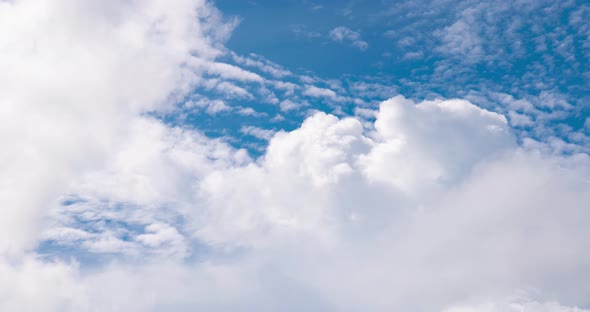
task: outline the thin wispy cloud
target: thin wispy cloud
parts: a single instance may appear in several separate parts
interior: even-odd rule
[[[333,29],[329,32],[329,37],[334,41],[339,42],[343,42],[348,43],[362,51],[367,50],[369,46],[367,42],[362,40],[359,32],[355,31],[343,26],[340,26]]]

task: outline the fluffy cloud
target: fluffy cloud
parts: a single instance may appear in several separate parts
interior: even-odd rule
[[[492,155],[514,146],[514,140],[508,128],[506,120],[503,116],[479,109],[467,101],[458,100],[425,102],[418,105],[401,97],[396,97],[381,104],[381,108],[375,125],[376,131],[375,136],[381,142],[364,158],[367,175],[374,180],[389,183],[408,192],[437,185],[452,184],[463,175],[468,172],[474,163],[479,162]]]
[[[160,198],[179,208],[185,222],[176,231],[156,220],[149,220],[150,228],[132,240],[155,248],[172,239],[176,241],[196,240],[207,246],[207,262],[143,264],[134,272],[125,267],[110,267],[83,279],[74,279],[72,285],[84,285],[89,297],[97,289],[93,282],[116,283],[119,278],[127,280],[130,290],[122,290],[121,298],[143,298],[135,287],[159,294],[150,303],[134,304],[121,301],[113,306],[148,310],[198,308],[234,310],[239,304],[249,310],[301,310],[344,311],[348,310],[467,311],[475,310],[508,311],[519,308],[517,303],[502,307],[503,297],[529,290],[531,295],[585,306],[588,291],[583,278],[590,256],[583,247],[588,233],[583,221],[589,216],[585,204],[590,196],[587,185],[590,171],[590,159],[585,155],[559,157],[517,147],[504,117],[459,100],[414,103],[400,96],[381,104],[373,132],[366,132],[358,119],[342,119],[322,113],[310,117],[297,130],[275,134],[263,158],[256,162],[231,161],[219,166],[203,157],[201,170],[180,170],[188,174],[181,180],[167,178],[166,182],[181,189],[178,194],[165,194]],[[174,271],[165,281],[170,288],[182,284],[197,290],[211,284],[209,291],[197,297],[188,290],[170,294],[150,280]],[[133,185],[119,184],[120,197],[103,196],[146,206],[159,200],[132,195]],[[562,305],[530,302],[522,305],[523,310],[541,308],[550,311],[577,311]],[[497,303],[469,305],[461,303],[483,297],[497,299]],[[161,174],[143,175],[156,191]],[[202,155],[194,146],[185,150],[190,155]],[[159,160],[140,169],[157,168]],[[194,192],[182,190],[182,185],[189,185]],[[220,162],[232,153],[216,157]],[[278,303],[287,293],[291,299]]]
[[[86,183],[72,189],[92,203],[92,198],[108,199],[140,207],[135,218],[128,207],[100,217],[129,224],[144,224],[146,228],[117,237],[116,229],[103,232],[133,246],[145,258],[134,266],[112,264],[94,272],[80,275],[78,265],[29,259],[18,265],[4,264],[4,270],[23,287],[12,289],[10,299],[3,302],[7,310],[17,305],[32,310],[42,301],[46,310],[117,310],[144,311],[205,309],[210,310],[307,310],[338,311],[369,309],[374,311],[403,310],[471,311],[488,305],[462,305],[464,301],[485,297],[503,298],[526,289],[539,296],[587,306],[587,289],[583,278],[590,256],[585,250],[588,189],[590,159],[586,156],[556,157],[517,147],[503,117],[459,100],[414,103],[399,96],[381,104],[373,132],[366,132],[359,120],[319,113],[307,119],[297,130],[275,134],[263,158],[253,163],[223,144],[211,149],[216,142],[182,129],[169,129],[155,121],[143,121],[125,149],[116,155],[108,177],[90,174]],[[88,246],[97,236],[75,233],[76,222],[69,231],[80,246]],[[559,304],[524,304],[527,310],[538,306],[550,311],[577,311]],[[185,263],[172,255],[187,259],[204,249],[203,261]],[[104,204],[96,206],[81,203],[87,214],[104,211]],[[179,215],[185,220],[170,227],[170,216]],[[504,311],[498,298],[489,311]],[[195,250],[187,241],[196,241],[205,246]],[[59,281],[61,287],[49,289],[49,281]],[[154,205],[175,208],[171,211],[148,207]],[[40,296],[40,301],[28,302],[30,296]],[[110,188],[99,181],[114,183]],[[31,280],[38,286],[28,288]]]
[[[225,93],[240,88],[221,78],[261,83],[260,76],[237,67],[213,62],[232,26],[208,3],[196,1],[101,2],[101,6],[90,2],[25,0],[0,4],[0,84],[7,90],[0,94],[0,141],[4,147],[1,153],[0,201],[4,205],[0,221],[0,310],[7,311],[393,311],[582,311],[590,305],[588,236],[590,158],[585,154],[558,155],[540,142],[518,144],[505,117],[459,99],[415,102],[399,96],[381,103],[378,110],[357,111],[375,121],[316,113],[294,130],[271,133],[255,127],[243,128],[244,133],[270,139],[267,150],[256,160],[220,139],[212,139],[194,129],[172,125],[153,116],[153,112],[168,111],[194,87],[206,85]],[[309,85],[302,88],[305,96],[331,99],[338,95],[333,91]],[[215,111],[224,104],[195,101],[194,105]],[[245,114],[260,114],[250,107],[239,108]],[[33,26],[23,16],[35,16],[39,22]],[[505,300],[523,292],[525,300]],[[556,107],[565,104],[553,98]]]
[[[583,248],[586,234],[583,221],[588,213],[584,205],[590,194],[587,185],[590,160],[586,155],[562,158],[543,155],[537,151],[518,148],[502,116],[482,110],[464,101],[425,102],[416,105],[401,97],[382,103],[373,135],[365,136],[360,122],[355,119],[339,119],[320,113],[310,118],[296,131],[275,135],[261,164],[217,172],[203,180],[201,197],[213,207],[198,229],[196,235],[213,245],[239,247],[256,250],[255,254],[271,257],[272,267],[314,290],[315,295],[330,303],[331,310],[441,310],[457,301],[487,297],[501,298],[525,290],[541,296],[587,305],[585,294],[588,290],[582,279],[571,279],[585,274],[589,255]],[[558,305],[548,304],[547,311],[561,311]]]
[[[198,69],[191,65],[198,60],[210,60],[220,53],[220,40],[226,39],[234,23],[225,23],[215,8],[202,1],[182,1],[172,7],[163,1],[129,2],[123,3],[109,1],[98,4],[87,1],[22,1],[0,2],[0,56],[0,82],[4,87],[0,99],[0,137],[3,147],[0,157],[3,175],[0,179],[0,197],[7,215],[0,220],[0,252],[19,253],[33,244],[39,228],[37,222],[45,209],[52,205],[71,179],[88,169],[100,167],[105,157],[121,143],[119,139],[126,136],[129,121],[143,113],[164,107],[169,103],[173,103],[199,81]]]

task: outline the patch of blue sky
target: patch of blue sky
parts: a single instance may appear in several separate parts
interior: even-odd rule
[[[62,261],[71,261],[75,258],[75,261],[85,268],[99,268],[113,261],[113,254],[99,254],[88,251],[76,245],[66,245],[54,240],[44,240],[37,247],[36,252],[39,258],[49,261],[54,261],[58,259]]]
[[[504,103],[497,100],[495,94],[507,94],[518,100],[529,100],[544,117],[542,121],[543,131],[526,131],[529,127],[520,125],[525,131],[520,133],[542,140],[554,135],[560,135],[560,125],[567,124],[574,132],[582,129],[588,112],[589,94],[589,79],[590,31],[583,21],[590,11],[584,1],[518,1],[514,2],[438,1],[296,1],[292,0],[235,2],[221,0],[216,3],[226,14],[240,16],[241,23],[228,43],[228,48],[240,54],[257,53],[295,71],[310,72],[323,79],[362,83],[368,79],[387,81],[381,85],[395,88],[399,94],[418,100],[441,98],[468,97],[476,93],[483,96],[470,98],[477,105],[505,114],[511,109]],[[329,33],[336,27],[345,27],[357,33],[368,46],[364,51],[349,43],[331,40]],[[309,102],[313,108],[330,112],[333,106],[324,107],[322,99]],[[358,93],[356,95],[368,102],[384,99],[378,96],[370,98]],[[346,92],[352,92],[350,83],[342,83]],[[572,106],[566,110],[560,107],[560,100]],[[344,106],[341,111],[349,114],[353,109]],[[560,136],[567,141],[567,135]]]
[[[52,230],[44,234],[45,239],[41,241],[36,250],[40,257],[50,259],[65,259],[74,258],[83,266],[94,267],[107,264],[115,258],[125,259],[127,261],[141,261],[141,255],[151,251],[151,246],[143,244],[141,237],[155,233],[147,227],[152,224],[173,224],[176,230],[183,236],[191,236],[186,231],[184,218],[177,213],[173,213],[163,206],[157,208],[161,213],[154,212],[148,213],[135,205],[121,202],[114,202],[102,200],[88,200],[69,195],[62,203],[56,217],[52,220],[53,224]],[[183,258],[188,261],[197,259],[201,253],[205,253],[206,245],[194,240],[186,241],[187,255]]]
[[[216,5],[227,14],[239,16],[242,20],[227,45],[229,49],[241,54],[256,53],[264,56],[290,69],[310,70],[323,77],[336,77],[349,73],[360,74],[365,73],[369,74],[375,72],[374,62],[380,55],[379,49],[374,49],[370,46],[366,51],[361,51],[353,46],[344,45],[330,40],[328,35],[331,30],[339,26],[346,26],[356,31],[357,26],[361,27],[364,22],[356,20],[356,16],[379,9],[378,1],[365,1],[364,5],[355,7],[355,16],[347,14],[345,2],[339,1],[323,2],[319,1],[313,2],[289,0],[269,1],[246,1],[238,3],[234,1],[217,1]],[[362,32],[360,36],[381,36],[381,33],[366,33]]]
[[[143,253],[139,256],[130,256],[120,252],[95,252],[84,248],[77,244],[64,244],[58,241],[52,240],[43,240],[36,249],[36,253],[39,258],[49,261],[53,261],[57,260],[64,261],[75,261],[80,266],[84,268],[85,272],[91,272],[112,264],[114,259],[128,263],[140,263],[146,260]],[[220,262],[229,261],[229,259],[235,259],[246,251],[242,248],[236,248],[229,250],[222,250],[214,248],[205,243],[200,242],[197,240],[191,240],[189,248],[190,254],[181,260],[185,263],[192,264],[204,261],[213,261]]]

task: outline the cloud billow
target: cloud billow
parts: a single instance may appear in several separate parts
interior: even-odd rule
[[[395,88],[360,82],[347,89],[342,83],[296,74],[257,56],[241,57],[223,47],[237,21],[226,17],[205,0],[117,2],[26,1],[0,2],[0,50],[0,124],[1,160],[0,191],[0,311],[314,311],[520,311],[581,312],[590,307],[588,236],[590,157],[582,152],[556,153],[553,143],[519,138],[507,117],[462,99],[412,100],[396,94]],[[182,123],[193,110],[251,120],[251,125],[238,127],[243,137],[269,142],[254,159],[245,147],[256,142],[226,136],[212,137],[198,127]],[[277,111],[299,115],[289,130],[256,123],[257,119],[274,115],[248,107],[248,101],[262,98]],[[366,50],[359,33],[340,26],[329,34],[334,39]],[[457,24],[441,37],[455,55],[474,48],[453,44],[463,26]],[[528,113],[530,104],[509,99],[515,112]],[[366,104],[367,96],[388,98],[373,107]],[[306,100],[324,103],[332,112],[320,111]],[[568,109],[567,103],[546,95],[554,106]],[[345,104],[355,105],[354,115],[341,112]],[[33,15],[38,23],[34,28],[28,19]]]

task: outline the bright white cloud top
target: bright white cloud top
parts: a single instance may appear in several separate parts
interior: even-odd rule
[[[590,311],[590,226],[590,158],[588,154],[588,119],[579,131],[550,123],[576,108],[557,93],[545,92],[534,98],[517,98],[501,92],[468,92],[464,99],[411,99],[399,94],[397,87],[370,80],[325,79],[308,72],[291,71],[256,54],[239,55],[225,46],[239,19],[226,17],[213,4],[203,0],[141,1],[0,0],[0,311],[476,311],[503,312],[522,311],[575,312]],[[458,21],[436,32],[448,54],[473,54],[484,39],[463,34],[475,30]],[[329,31],[329,40],[348,43],[364,51],[369,44],[348,27],[339,26]],[[225,125],[241,122],[234,134]],[[320,4],[314,4],[313,11],[325,10]]]

